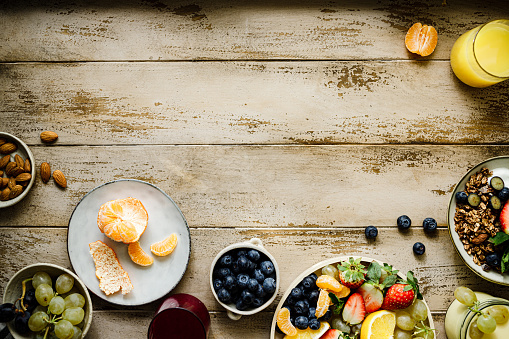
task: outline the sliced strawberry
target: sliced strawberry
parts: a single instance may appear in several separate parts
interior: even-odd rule
[[[371,313],[380,309],[384,300],[383,294],[381,290],[377,287],[372,284],[368,283],[363,283],[357,290],[358,293],[360,293],[364,301],[366,310],[367,313]]]
[[[353,293],[348,299],[344,307],[342,315],[344,321],[352,325],[361,323],[364,319],[366,312],[364,301],[360,293]]]
[[[339,330],[335,329],[329,329],[328,331],[323,334],[320,338],[321,339],[338,339],[341,333]]]
[[[506,203],[503,208],[500,214],[500,216],[501,228],[504,233],[509,234],[509,203]]]
[[[413,302],[416,295],[414,289],[410,285],[398,283],[391,286],[388,290],[383,301],[381,308],[385,310],[392,310],[403,309],[409,307]]]

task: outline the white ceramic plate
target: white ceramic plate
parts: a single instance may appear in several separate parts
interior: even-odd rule
[[[69,221],[68,238],[68,251],[71,263],[76,273],[89,289],[99,297],[109,302],[120,305],[131,306],[145,304],[161,298],[172,290],[178,284],[186,270],[190,256],[191,246],[190,232],[186,221],[181,211],[170,197],[154,185],[138,180],[117,180],[97,187],[85,195],[76,207]],[[101,233],[97,225],[97,217],[100,206],[104,203],[111,200],[127,198],[132,197],[139,199],[147,210],[149,218],[147,228],[140,238],[141,247],[148,253],[154,257],[154,262],[151,266],[145,267],[140,266],[131,261],[127,251],[127,244],[113,241]],[[108,296],[99,289],[99,281],[95,274],[95,266],[89,251],[89,243],[101,240],[115,251],[122,266],[129,276],[134,287],[132,291],[126,295],[122,295],[120,291]],[[156,257],[150,251],[150,245],[166,238],[173,233],[177,233],[178,243],[173,253],[165,257]]]
[[[351,257],[356,259],[360,256],[342,256],[325,260],[316,264],[302,272],[290,285],[280,300],[273,317],[271,328],[270,339],[283,339],[285,335],[278,333],[275,331],[277,320],[277,315],[280,309],[282,308],[285,301],[290,294],[292,289],[298,285],[305,277],[312,273],[316,273],[318,276],[321,275],[321,269],[326,266],[331,264],[335,266],[340,262],[347,261]],[[367,268],[372,261],[377,261],[381,266],[384,262],[366,257],[361,257],[361,262]],[[431,313],[429,307],[424,298],[423,300],[428,308],[428,322],[427,326],[431,328],[435,328]],[[406,279],[406,272],[398,272],[398,276]]]
[[[458,253],[467,266],[478,275],[487,280],[499,284],[509,286],[509,274],[501,274],[494,271],[486,272],[482,270],[481,266],[475,264],[471,256],[465,251],[458,235],[455,230],[454,219],[456,208],[455,194],[459,191],[464,190],[465,184],[469,179],[471,175],[485,167],[492,171],[494,176],[498,176],[502,178],[507,187],[509,184],[509,156],[502,156],[489,159],[480,163],[466,173],[456,186],[451,195],[448,212],[448,226],[451,239]]]

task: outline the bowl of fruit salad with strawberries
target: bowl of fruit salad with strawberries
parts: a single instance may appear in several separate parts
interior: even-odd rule
[[[433,320],[430,311],[419,290],[418,283],[411,270],[405,275],[385,263],[365,257],[336,257],[318,263],[307,269],[294,280],[281,299],[274,314],[271,330],[271,339],[295,339],[300,338],[321,339],[433,339],[435,335]]]

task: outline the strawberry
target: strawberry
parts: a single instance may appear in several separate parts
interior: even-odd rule
[[[364,301],[366,310],[367,313],[371,313],[380,309],[384,300],[383,294],[379,287],[367,282],[363,283],[357,290],[358,293],[360,293]]]
[[[321,339],[337,339],[339,338],[341,333],[339,330],[335,329],[329,329],[328,331],[323,334],[320,338]]]
[[[355,259],[351,256],[348,261],[341,262],[338,266],[340,280],[343,285],[351,289],[356,289],[364,283],[366,273],[365,266],[361,264],[361,258]]]
[[[360,293],[353,293],[348,299],[344,306],[342,314],[343,320],[349,324],[353,325],[361,323],[364,319],[366,312],[364,301]]]
[[[422,299],[422,296],[419,292],[419,287],[417,281],[417,279],[413,276],[413,272],[409,271],[407,274],[407,280],[393,285],[387,290],[383,303],[381,308],[387,310],[392,310],[403,309],[409,307],[413,302],[415,298]]]
[[[509,234],[509,203],[506,203],[503,208],[499,216],[501,224],[501,228],[504,233]]]

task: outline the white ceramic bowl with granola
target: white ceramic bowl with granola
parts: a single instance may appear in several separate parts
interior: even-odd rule
[[[499,269],[489,265],[488,256],[496,251],[500,260],[501,258],[500,247],[495,248],[491,240],[497,233],[501,233],[499,214],[505,204],[505,200],[494,198],[495,205],[490,202],[492,197],[498,197],[500,191],[492,188],[491,182],[493,177],[501,178],[507,188],[509,184],[509,156],[501,156],[486,160],[476,165],[464,175],[453,190],[450,200],[447,219],[450,236],[458,254],[465,264],[475,273],[486,280],[499,284],[509,286],[509,272],[501,273]],[[465,192],[464,198],[472,196],[472,201],[457,200],[457,192]],[[495,206],[500,202],[501,206]],[[475,206],[477,201],[479,205]],[[506,247],[508,245],[500,245]]]

